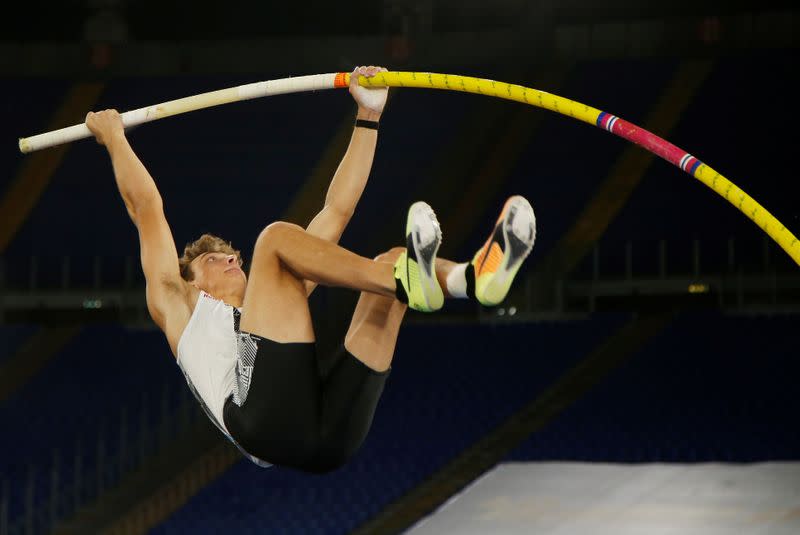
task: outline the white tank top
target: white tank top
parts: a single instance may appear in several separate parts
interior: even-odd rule
[[[236,379],[236,332],[233,322],[234,307],[201,291],[191,317],[178,342],[178,363],[190,388],[211,419],[224,434],[230,435],[225,427],[222,410],[228,397],[233,391],[233,384]]]
[[[270,466],[266,462],[255,457],[243,450],[231,436],[224,424],[223,411],[225,402],[233,391],[236,379],[235,370],[237,363],[237,326],[234,322],[234,317],[239,315],[240,310],[201,291],[191,317],[179,341],[177,351],[177,363],[184,375],[190,389],[210,419],[251,461],[260,466]]]

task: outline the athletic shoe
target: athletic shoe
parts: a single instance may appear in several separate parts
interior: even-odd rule
[[[506,202],[491,235],[480,250],[475,255],[471,263],[474,274],[474,295],[479,302],[487,307],[499,304],[505,298],[522,263],[532,250],[536,235],[536,222],[533,210],[529,202],[523,196],[512,196]]]
[[[407,303],[414,310],[425,312],[432,312],[441,308],[444,301],[444,295],[436,277],[435,266],[436,255],[442,239],[439,223],[433,210],[426,202],[416,202],[409,209],[406,228],[406,251],[399,257],[394,266],[394,274],[397,284],[397,299]]]

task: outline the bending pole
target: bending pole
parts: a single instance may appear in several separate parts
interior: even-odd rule
[[[381,87],[407,87],[452,90],[507,99],[550,110],[599,127],[636,144],[677,166],[683,171],[698,179],[727,200],[753,221],[789,254],[800,267],[800,242],[786,227],[749,195],[716,171],[690,154],[658,136],[629,122],[597,109],[544,91],[487,79],[445,74],[408,72],[381,72],[370,78],[360,77],[359,82],[362,86]],[[182,113],[233,102],[280,94],[348,87],[350,78],[349,73],[329,73],[259,82],[200,94],[122,113],[123,124],[127,127]],[[92,136],[84,123],[70,127],[18,140],[21,152],[26,153]]]

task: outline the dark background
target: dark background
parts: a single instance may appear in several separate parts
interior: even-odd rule
[[[0,533],[93,532],[119,521],[156,533],[254,532],[343,533],[368,525],[375,534],[390,505],[413,504],[413,490],[426,489],[442,503],[448,463],[475,454],[458,481],[469,482],[497,462],[555,460],[602,462],[751,462],[798,460],[797,335],[800,287],[797,264],[731,204],[679,169],[659,159],[631,166],[644,152],[602,130],[531,106],[452,92],[392,89],[370,182],[341,244],[369,258],[401,242],[405,211],[412,201],[426,199],[436,210],[444,230],[443,256],[466,262],[480,246],[508,195],[525,194],[537,211],[538,241],[506,302],[494,310],[452,301],[438,315],[408,314],[387,388],[364,448],[345,469],[316,478],[275,467],[265,472],[240,459],[199,411],[144,305],[137,236],[120,200],[106,153],[90,139],[23,157],[17,150],[17,138],[80,122],[89,109],[131,109],[242,83],[351,69],[360,64],[484,77],[549,91],[647,126],[731,179],[797,235],[800,230],[794,125],[798,10],[791,2],[652,2],[387,0],[368,2],[178,2],[86,0],[9,7],[0,21],[0,410]],[[204,231],[222,235],[249,256],[260,229],[281,217],[305,225],[322,205],[326,185],[346,147],[356,106],[344,91],[320,91],[232,104],[157,121],[129,131],[129,140],[158,183],[178,249]],[[311,298],[323,369],[343,338],[357,295],[321,288]],[[543,424],[508,438],[503,426],[558,383],[558,411],[538,415]],[[570,371],[583,362],[591,380],[576,380]]]

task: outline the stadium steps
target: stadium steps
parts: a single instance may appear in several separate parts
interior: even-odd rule
[[[17,352],[0,366],[0,403],[4,402],[28,382],[30,378],[34,376],[73,339],[80,332],[81,327],[77,325],[62,325],[60,326],[49,326],[38,330],[22,344]]]
[[[0,211],[3,215],[0,225],[0,253],[4,252],[31,212],[49,183],[51,178],[63,160],[71,145],[65,144],[26,156],[15,178],[9,186],[5,195],[0,202]],[[106,86],[102,82],[76,83],[67,93],[62,103],[48,122],[45,130],[49,131],[82,122],[86,111],[92,109]]]
[[[431,476],[427,481],[387,507],[380,513],[354,531],[356,535],[395,534],[407,529],[440,506],[466,486],[508,455],[513,449],[547,424],[606,377],[610,373],[638,351],[652,338],[662,331],[673,320],[670,313],[655,313],[636,316],[598,346],[594,351],[568,371],[548,389],[498,427]]]
[[[84,507],[71,518],[61,523],[52,531],[56,535],[74,535],[87,533],[120,534],[144,533],[186,502],[193,494],[210,482],[242,456],[234,446],[221,437],[218,430],[202,417],[195,425],[192,431],[161,449],[136,471],[125,478],[119,485],[105,493],[93,503]]]

